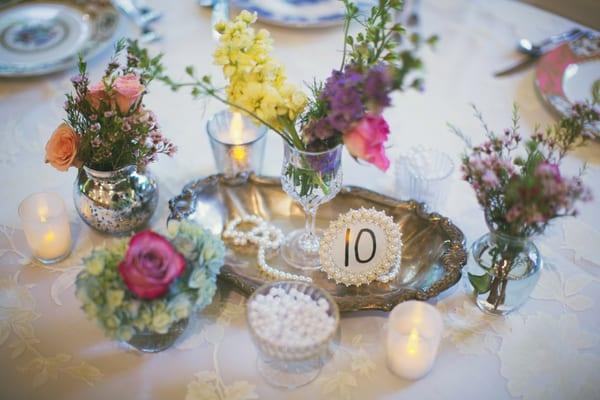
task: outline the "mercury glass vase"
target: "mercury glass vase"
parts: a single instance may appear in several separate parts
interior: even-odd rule
[[[535,244],[527,237],[516,237],[492,230],[476,241],[471,248],[475,264],[469,268],[467,286],[478,307],[485,312],[493,314],[505,315],[515,310],[526,302],[538,281],[542,267],[542,258]]]
[[[162,334],[146,331],[137,333],[132,336],[131,339],[126,342],[129,345],[142,352],[153,353],[162,351],[172,346],[175,342],[183,333],[188,325],[189,319],[185,318],[172,324],[170,328],[166,333]]]
[[[341,166],[341,158],[343,146],[339,145],[329,150],[321,152],[312,152],[302,151],[284,142],[284,157],[281,178],[283,190],[302,206],[305,214],[305,226],[288,234],[281,253],[286,262],[293,267],[303,270],[315,270],[320,268],[319,250],[321,232],[317,231],[315,227],[316,214],[319,206],[333,199],[341,189],[343,176]]]
[[[145,225],[155,212],[158,201],[158,186],[155,177],[147,171],[140,171],[134,166],[127,166],[115,171],[98,171],[84,166],[79,172],[74,187],[74,203],[79,214],[86,224],[95,229],[111,235],[123,235],[128,234]]]

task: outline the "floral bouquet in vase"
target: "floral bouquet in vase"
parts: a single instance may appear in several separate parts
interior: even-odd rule
[[[410,88],[421,89],[421,79],[408,80],[408,75],[423,66],[415,51],[424,43],[434,44],[436,37],[423,40],[416,34],[403,41],[408,46],[401,50],[399,42],[405,32],[402,26],[393,22],[393,17],[402,6],[401,0],[382,0],[363,16],[356,5],[348,0],[343,0],[346,9],[342,58],[340,64],[324,82],[316,79],[309,87],[309,95],[287,80],[283,66],[271,56],[272,42],[269,32],[264,29],[256,30],[252,27],[257,15],[243,10],[232,22],[219,22],[220,43],[214,54],[215,63],[221,66],[228,83],[223,94],[213,83],[210,76],[197,76],[192,66],[186,69],[191,82],[176,82],[166,76],[161,78],[175,90],[185,87],[191,87],[193,97],[210,96],[228,105],[232,110],[249,116],[257,123],[263,124],[282,138],[284,145],[284,159],[281,179],[284,190],[303,207],[306,215],[305,228],[289,234],[281,254],[290,265],[303,269],[319,269],[319,237],[315,230],[315,215],[319,205],[332,199],[339,191],[342,185],[341,156],[344,145],[353,157],[370,163],[384,171],[388,169],[390,163],[385,153],[385,144],[389,134],[389,127],[382,115],[383,110],[391,104],[390,93]],[[365,28],[354,36],[349,34],[350,26],[354,21]]]
[[[170,225],[168,238],[151,231],[143,231],[136,234],[129,240],[121,240],[111,247],[97,250],[84,260],[85,268],[76,278],[76,294],[82,303],[82,308],[89,317],[96,320],[108,336],[126,342],[142,351],[155,352],[166,349],[181,335],[193,313],[201,310],[211,303],[216,290],[216,278],[224,261],[224,245],[220,240],[207,231],[189,222],[174,223]]]
[[[148,85],[161,71],[160,57],[148,59],[146,51],[139,48],[136,42],[127,43],[120,41],[117,45],[115,54],[99,83],[91,84],[87,72],[87,64],[81,59],[79,65],[79,74],[72,79],[74,92],[66,96],[65,108],[67,117],[51,136],[46,146],[46,162],[62,172],[75,166],[79,171],[74,190],[75,206],[82,219],[90,226],[106,233],[119,234],[130,232],[147,222],[154,212],[158,198],[157,180],[145,169],[147,165],[157,159],[158,154],[172,155],[176,150],[175,146],[162,135],[155,115],[143,105],[143,101]],[[125,63],[121,65],[118,58],[127,46],[127,55]]]
[[[542,260],[538,250],[531,240],[533,236],[542,233],[551,221],[560,217],[577,215],[576,204],[580,201],[588,201],[592,198],[589,191],[582,183],[581,176],[568,177],[561,172],[560,165],[567,152],[597,135],[590,127],[600,119],[600,115],[594,107],[598,104],[597,91],[593,104],[575,104],[571,116],[562,119],[556,124],[543,131],[536,127],[536,133],[525,141],[520,132],[518,112],[515,106],[512,127],[499,135],[491,132],[476,109],[476,114],[482,122],[488,139],[480,145],[472,146],[469,140],[459,130],[453,129],[471,148],[469,154],[465,155],[462,162],[463,178],[471,184],[483,209],[490,232],[482,237],[473,244],[472,250],[476,265],[468,274],[469,288],[479,307],[484,311],[496,314],[508,314],[526,301],[538,280],[542,264]]]

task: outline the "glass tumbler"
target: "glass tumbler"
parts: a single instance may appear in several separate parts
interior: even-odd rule
[[[217,171],[229,179],[235,177],[241,173],[260,172],[263,161],[267,130],[265,126],[255,124],[250,118],[243,116],[239,113],[224,110],[215,114],[207,123],[207,131],[210,141]]]
[[[413,147],[407,154],[400,156],[396,162],[396,191],[399,196],[404,199],[413,199],[419,202],[423,202],[431,210],[438,211],[442,205],[447,196],[450,182],[449,178],[454,170],[454,164],[451,158],[445,153],[434,149],[421,147]]]

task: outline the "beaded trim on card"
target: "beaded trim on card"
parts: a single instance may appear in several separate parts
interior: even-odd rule
[[[321,244],[320,254],[321,264],[321,270],[327,274],[328,278],[333,280],[338,284],[343,284],[347,286],[368,284],[376,280],[383,283],[389,282],[398,275],[400,266],[402,245],[400,228],[393,220],[393,218],[387,215],[382,211],[371,209],[360,208],[351,210],[330,223],[329,227],[325,232]],[[347,226],[359,222],[364,222],[378,226],[383,230],[388,242],[385,252],[379,263],[369,270],[358,273],[349,271],[345,268],[340,268],[335,264],[333,256],[333,242]]]

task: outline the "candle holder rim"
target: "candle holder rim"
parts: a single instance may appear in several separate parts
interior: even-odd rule
[[[60,217],[66,213],[66,209],[65,204],[61,196],[56,192],[35,192],[28,195],[28,196],[21,200],[18,207],[18,214],[22,220],[29,221],[37,221],[40,219],[33,217],[27,216],[24,210],[25,203],[31,200],[35,197],[45,195],[50,195],[57,199],[60,206],[60,208],[57,212],[55,208],[48,208],[48,214],[47,219],[52,220],[56,219]]]
[[[213,115],[206,123],[206,129],[207,133],[211,140],[218,142],[218,143],[227,147],[246,146],[251,145],[255,143],[264,138],[267,132],[267,127],[262,124],[256,125],[251,119],[251,118],[240,113],[243,119],[250,121],[251,124],[257,127],[258,136],[253,139],[249,141],[244,142],[235,144],[225,142],[217,137],[213,132],[213,128],[211,127],[211,123],[215,123],[216,117],[227,114],[234,115],[228,110],[221,110]]]
[[[443,319],[439,310],[435,307],[427,302],[415,300],[411,300],[400,303],[393,308],[389,315],[388,322],[388,329],[393,329],[390,322],[398,318],[398,313],[402,312],[402,309],[410,305],[417,305],[426,309],[426,315],[430,317],[434,324],[434,329],[419,329],[419,334],[426,339],[434,339],[438,334],[434,332],[441,332],[443,329]],[[407,334],[411,332],[399,332],[403,334]]]
[[[420,174],[421,171],[415,168],[410,161],[407,163],[407,167],[411,172],[414,178],[420,181],[441,181],[446,179],[450,177],[454,171],[455,167],[455,164],[451,157],[446,153],[440,150],[431,147],[428,147],[421,150],[423,151],[434,152],[441,156],[447,162],[449,167],[447,172],[441,175],[432,177],[426,177]],[[407,157],[409,159],[411,158]]]

